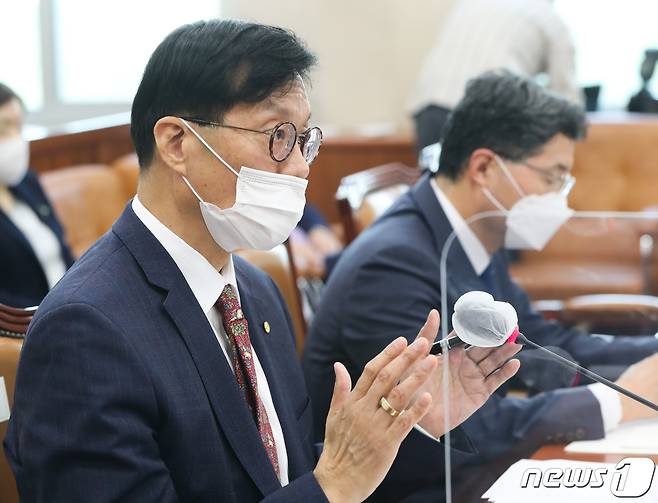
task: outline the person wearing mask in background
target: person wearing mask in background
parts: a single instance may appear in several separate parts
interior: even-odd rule
[[[29,307],[38,305],[49,291],[61,278],[73,262],[72,254],[66,242],[63,229],[35,174],[28,170],[29,154],[29,144],[22,136],[24,108],[21,98],[11,89],[0,82],[0,303],[14,307]]]
[[[345,367],[335,364],[335,391],[328,416],[322,452],[317,460],[313,441],[311,404],[297,358],[290,318],[281,295],[270,277],[231,253],[242,248],[269,249],[285,241],[303,212],[309,165],[320,150],[321,130],[310,126],[310,106],[304,82],[315,58],[292,33],[277,27],[227,20],[210,20],[182,26],[167,36],[149,59],[132,106],[131,133],[140,164],[138,192],[114,226],[76,264],[43,301],[30,326],[22,350],[5,449],[16,478],[21,501],[57,503],[150,502],[356,502],[367,498],[380,484],[396,459],[401,474],[421,480],[434,474],[425,457],[398,459],[410,441],[429,446],[440,461],[444,446],[436,438],[444,433],[440,361],[427,353],[440,325],[437,312],[431,311],[417,341],[408,346],[401,338],[379,352],[353,390]],[[461,423],[518,369],[518,345],[506,344],[502,348],[462,350],[451,360],[450,429]],[[387,495],[408,492],[411,487],[390,484]]]
[[[574,46],[568,28],[555,10],[552,0],[457,0],[453,9],[443,24],[439,36],[424,63],[411,100],[410,107],[415,122],[418,152],[427,146],[439,142],[448,115],[462,97],[467,82],[485,71],[502,68],[530,77],[546,74],[548,78],[548,88],[568,99],[578,103],[583,102],[583,95],[576,83]]]
[[[443,248],[453,231],[457,234],[447,254],[447,312],[452,314],[456,300],[467,291],[485,291],[516,308],[520,329],[532,342],[561,348],[586,367],[597,364],[632,364],[619,378],[617,383],[657,403],[658,399],[658,339],[654,337],[615,337],[608,341],[545,319],[532,308],[527,294],[510,278],[503,246],[541,248],[570,215],[565,196],[574,182],[570,172],[573,163],[575,143],[585,134],[585,117],[581,107],[542,88],[531,80],[505,71],[487,72],[471,81],[446,126],[438,173],[426,175],[344,251],[329,280],[305,344],[303,368],[315,409],[316,435],[321,436],[331,392],[332,361],[343,361],[354,380],[360,376],[366,362],[391,340],[402,335],[412,338],[424,321],[427,310],[441,306],[441,259]],[[527,457],[544,444],[569,442],[578,439],[598,439],[622,422],[655,417],[654,411],[600,384],[547,391],[526,399],[495,395],[462,426],[479,452],[473,463],[491,462],[506,456]],[[506,218],[486,218],[469,225],[465,222],[476,215],[499,210]],[[429,497],[430,502],[442,495],[443,478],[437,478],[437,494]],[[544,215],[538,222],[527,216]],[[529,362],[521,358],[525,371]]]

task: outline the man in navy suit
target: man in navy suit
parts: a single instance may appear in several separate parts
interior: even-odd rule
[[[303,79],[315,59],[292,34],[280,28],[230,21],[209,21],[183,26],[168,36],[151,56],[132,106],[132,135],[141,166],[138,194],[114,226],[77,263],[41,304],[26,337],[18,372],[13,410],[5,446],[23,502],[143,502],[360,501],[371,495],[389,470],[406,436],[414,429],[405,445],[430,446],[440,457],[443,428],[440,361],[427,353],[439,326],[438,314],[432,310],[413,345],[400,337],[372,360],[352,391],[348,372],[338,362],[322,453],[316,461],[310,401],[296,357],[292,325],[280,294],[269,277],[230,253],[239,247],[269,248],[283,241],[302,215],[308,170],[320,147],[321,131],[309,127],[310,108]],[[510,344],[494,351],[481,349],[458,353],[450,369],[454,385],[448,427],[457,426],[518,368],[518,360],[508,361],[519,348]],[[424,458],[404,458],[392,474],[410,472],[404,478],[423,479]],[[411,488],[389,483],[389,496]]]
[[[63,229],[35,174],[28,170],[29,154],[29,144],[22,136],[24,108],[21,99],[12,89],[0,82],[0,303],[15,307],[28,307],[38,305],[50,289],[63,275],[74,261],[64,237]]]
[[[445,280],[449,314],[460,295],[473,290],[488,291],[517,309],[520,329],[531,341],[564,349],[585,365],[615,363],[631,364],[646,358],[620,376],[618,383],[656,402],[658,398],[658,359],[658,340],[653,337],[618,337],[610,342],[544,319],[532,309],[527,295],[510,279],[503,251],[507,223],[504,218],[486,219],[470,226],[465,222],[474,215],[511,208],[524,197],[516,189],[536,200],[555,204],[549,215],[559,215],[561,206],[551,201],[572,182],[570,177],[575,141],[585,133],[585,117],[578,107],[542,89],[539,85],[507,72],[490,72],[472,81],[448,123],[444,137],[438,174],[433,178],[425,176],[384,215],[356,239],[343,254],[331,276],[305,346],[303,368],[314,405],[316,435],[321,436],[330,393],[331,361],[343,361],[354,380],[360,375],[365,363],[392,339],[401,335],[412,338],[428,310],[441,305],[441,284]],[[651,410],[597,384],[575,388],[559,389],[523,399],[495,395],[463,425],[465,431],[479,452],[476,462],[490,461],[513,452],[526,457],[543,444],[598,438],[621,422],[654,416]],[[457,235],[447,255],[447,278],[441,278],[441,253],[454,229]],[[530,230],[535,240],[543,232],[538,222]]]

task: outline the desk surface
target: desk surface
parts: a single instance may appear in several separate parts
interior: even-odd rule
[[[658,455],[623,454],[610,453],[604,454],[594,454],[580,453],[564,452],[565,445],[551,445],[540,448],[532,457],[532,459],[542,460],[551,459],[563,459],[610,463],[616,463],[621,460],[628,457],[649,457],[658,465]]]

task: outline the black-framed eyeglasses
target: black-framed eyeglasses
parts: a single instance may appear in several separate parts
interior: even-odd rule
[[[204,126],[221,127],[269,135],[269,150],[271,158],[275,161],[282,162],[286,160],[292,152],[295,144],[299,144],[303,157],[309,166],[317,156],[322,142],[322,131],[317,127],[313,127],[298,135],[295,125],[291,122],[281,122],[269,129],[265,130],[258,130],[230,125],[213,122],[195,118],[185,117],[180,117],[186,120]]]
[[[536,166],[530,163],[521,160],[520,164],[542,175],[551,189],[552,191],[561,193],[568,196],[576,181],[575,177],[566,171],[559,174],[556,174],[554,169]]]

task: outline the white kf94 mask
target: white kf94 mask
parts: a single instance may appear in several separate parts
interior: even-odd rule
[[[498,208],[506,217],[505,247],[509,249],[521,249],[542,250],[548,242],[565,222],[574,214],[574,210],[570,209],[567,202],[567,195],[559,192],[551,192],[540,195],[525,195],[500,158],[496,155],[495,159],[498,164],[521,197],[509,210],[505,209],[486,187],[482,189],[484,194],[494,206]]]
[[[208,150],[237,177],[235,202],[232,207],[223,209],[211,203],[204,202],[185,177],[183,179],[199,201],[201,212],[205,223],[215,242],[223,249],[228,252],[246,248],[264,250],[270,249],[284,242],[300,220],[305,206],[305,192],[308,181],[294,176],[268,172],[243,166],[238,174],[185,120],[181,119],[185,125]]]

